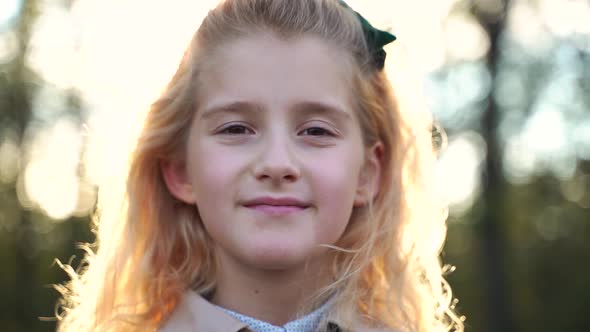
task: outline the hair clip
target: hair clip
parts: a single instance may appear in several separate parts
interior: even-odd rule
[[[369,48],[370,55],[373,63],[378,70],[382,70],[384,66],[386,55],[386,53],[383,48],[386,45],[396,40],[396,36],[386,31],[377,29],[370,24],[362,15],[355,11],[342,0],[337,0],[341,5],[355,13],[361,24],[366,41]]]

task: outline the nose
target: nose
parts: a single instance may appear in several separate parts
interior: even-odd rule
[[[300,176],[300,170],[292,143],[286,136],[276,137],[280,135],[274,135],[274,137],[268,137],[267,142],[261,147],[261,151],[255,162],[254,173],[257,180],[262,181],[268,181],[274,184],[279,184],[285,182],[295,182]]]

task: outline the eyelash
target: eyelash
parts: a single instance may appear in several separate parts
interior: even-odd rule
[[[252,130],[246,126],[242,125],[230,125],[226,127],[221,129],[218,133],[220,134],[235,135],[241,135],[245,133],[230,133],[229,130],[237,128],[244,129],[253,133],[253,130]],[[299,132],[303,132],[311,130],[311,129],[316,130],[320,130],[324,133],[321,135],[308,135],[311,136],[330,136],[332,137],[336,135],[331,131],[327,129],[322,127],[314,126],[315,127],[310,127],[305,129]]]

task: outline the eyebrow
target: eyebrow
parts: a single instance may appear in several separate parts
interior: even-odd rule
[[[299,102],[293,105],[290,110],[300,116],[305,116],[315,114],[323,114],[330,116],[347,120],[352,116],[341,107],[325,103],[312,101],[305,101],[303,102]],[[220,113],[234,113],[238,114],[243,113],[251,113],[256,114],[264,111],[264,107],[261,105],[256,103],[240,101],[225,104],[212,106],[207,108],[202,112],[201,117],[204,119],[209,118]]]

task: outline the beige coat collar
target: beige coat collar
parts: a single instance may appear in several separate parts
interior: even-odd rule
[[[222,332],[237,332],[248,327],[238,320],[229,315],[219,308],[213,305],[193,291],[188,291],[171,316],[158,332]]]

